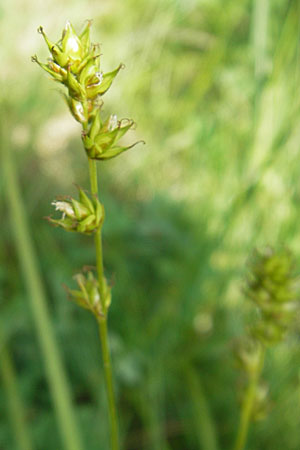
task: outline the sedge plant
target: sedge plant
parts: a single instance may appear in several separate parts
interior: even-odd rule
[[[242,450],[246,448],[247,439],[251,422],[265,417],[269,409],[267,384],[263,381],[261,376],[264,365],[266,353],[268,348],[283,341],[287,332],[291,328],[295,314],[299,306],[297,295],[298,286],[298,277],[295,272],[294,260],[290,252],[285,249],[275,250],[267,246],[260,251],[256,251],[250,261],[248,276],[245,289],[245,295],[255,306],[256,317],[244,338],[239,341],[236,350],[237,359],[243,373],[245,382],[243,387],[240,421],[234,446],[234,450]]]
[[[89,269],[76,275],[77,289],[67,289],[69,297],[82,307],[90,311],[94,316],[98,325],[101,344],[111,429],[111,450],[119,450],[118,421],[113,383],[111,359],[108,338],[108,329],[107,324],[108,312],[111,301],[111,288],[104,274],[102,243],[102,228],[105,215],[103,206],[99,200],[98,195],[97,162],[107,160],[118,156],[138,143],[127,146],[120,144],[120,140],[134,125],[134,121],[126,119],[118,120],[116,115],[111,115],[106,118],[102,118],[103,95],[107,92],[123,65],[121,64],[113,71],[106,73],[101,72],[99,45],[91,43],[90,35],[91,21],[87,21],[81,33],[77,34],[70,22],[66,23],[60,40],[55,43],[49,40],[41,26],[38,31],[43,36],[50,53],[50,57],[46,63],[40,62],[36,56],[31,57],[33,61],[39,64],[54,80],[65,87],[64,97],[71,113],[76,121],[80,123],[82,127],[81,137],[88,164],[90,183],[90,194],[78,187],[78,199],[63,196],[56,199],[53,203],[55,210],[63,214],[58,218],[49,217],[49,222],[70,232],[75,232],[90,236],[94,238],[96,258],[96,273]]]

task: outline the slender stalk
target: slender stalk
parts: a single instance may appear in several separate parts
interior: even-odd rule
[[[199,375],[192,366],[191,366],[186,369],[187,385],[189,393],[192,398],[192,404],[194,411],[194,415],[198,442],[200,447],[206,450],[218,450],[217,434],[214,421],[213,420],[206,395]]]
[[[1,342],[0,345],[0,369],[4,386],[7,394],[7,406],[11,421],[15,439],[20,450],[32,450],[33,448],[29,434],[26,425],[24,407],[18,391],[17,378],[13,364],[5,343]]]
[[[103,317],[98,319],[99,332],[102,350],[102,354],[105,376],[108,403],[111,429],[111,442],[112,450],[119,450],[118,426],[118,422],[112,376],[112,370],[108,339],[107,320],[107,307],[105,303],[105,290],[103,264],[102,239],[101,227],[95,234],[95,243],[97,267],[101,303],[103,311]],[[97,169],[96,161],[89,159],[89,167],[91,191],[93,195],[98,196]]]
[[[110,418],[111,426],[111,436],[112,450],[116,450],[119,449],[118,428],[118,423],[116,407],[115,402],[115,398],[113,386],[111,361],[109,349],[107,327],[107,319],[100,319],[98,323],[99,323],[99,332],[101,341],[103,362],[104,366],[106,384],[108,401]]]
[[[265,349],[262,345],[259,350],[260,352],[256,369],[252,374],[244,400],[241,414],[239,427],[237,436],[236,441],[234,446],[234,450],[243,450],[245,447],[252,415],[255,397],[256,390],[258,381],[263,367],[265,355]]]
[[[57,346],[51,321],[47,305],[46,297],[39,270],[38,264],[26,219],[26,215],[22,198],[12,158],[11,149],[7,147],[5,141],[1,150],[7,200],[7,204],[9,208],[11,217],[11,224],[14,235],[15,243],[28,293],[28,297],[44,361],[46,373],[57,417],[58,426],[62,437],[64,448],[68,450],[81,450],[82,448],[72,406],[71,397],[68,384],[60,353]],[[2,131],[2,139],[6,141],[4,133]]]
[[[253,0],[253,19],[252,28],[253,38],[254,60],[254,68],[256,81],[260,81],[261,78],[265,73],[267,69],[267,45],[268,31],[269,9],[269,0]]]

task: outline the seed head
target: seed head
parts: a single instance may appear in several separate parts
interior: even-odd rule
[[[286,332],[292,323],[299,305],[297,293],[297,283],[298,277],[295,273],[294,266],[294,261],[290,252],[284,249],[276,251],[268,247],[260,251],[256,251],[251,259],[245,292],[249,299],[254,302],[258,309],[259,315],[259,320],[252,328],[252,332],[255,337],[266,344],[273,344],[283,339]]]
[[[91,311],[95,316],[98,319],[104,316],[105,313],[109,307],[111,302],[111,289],[108,285],[106,279],[104,279],[104,297],[105,298],[101,299],[99,286],[99,282],[94,276],[93,271],[88,271],[86,276],[82,273],[75,275],[74,278],[77,283],[79,289],[76,290],[67,288],[66,289],[69,295],[69,298],[82,307]]]
[[[54,219],[50,217],[48,219],[53,225],[59,226],[68,231],[76,231],[85,234],[91,234],[101,227],[104,220],[104,209],[102,204],[95,198],[90,199],[82,189],[79,188],[79,201],[72,198],[67,198],[63,200],[59,199],[52,202],[52,205],[55,206],[55,210],[63,213],[61,219]]]
[[[69,108],[74,118],[82,124],[84,132],[82,136],[87,156],[92,159],[105,160],[112,158],[135,146],[138,142],[128,146],[122,146],[117,142],[133,127],[134,121],[125,119],[118,121],[115,115],[109,117],[106,121],[102,122],[99,113],[103,103],[101,99],[111,86],[115,78],[124,65],[120,64],[115,70],[105,73],[101,70],[99,46],[91,43],[90,36],[91,21],[87,21],[81,33],[77,34],[72,24],[68,21],[63,30],[61,38],[55,43],[50,40],[44,31],[43,27],[39,27],[38,32],[43,36],[51,55],[46,63],[41,63],[36,55],[32,57],[32,61],[37,63],[56,81],[66,87],[67,91],[64,95]]]

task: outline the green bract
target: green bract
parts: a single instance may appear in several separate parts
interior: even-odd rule
[[[50,217],[48,219],[53,225],[59,226],[68,231],[76,231],[85,234],[91,234],[101,227],[104,219],[104,208],[97,198],[90,199],[83,190],[79,188],[79,201],[72,198],[65,197],[58,199],[52,203],[55,207],[57,211],[61,211],[63,214],[60,219],[54,219]]]

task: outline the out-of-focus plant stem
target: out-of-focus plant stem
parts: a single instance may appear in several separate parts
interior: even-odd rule
[[[112,374],[112,370],[109,346],[107,324],[107,306],[105,303],[105,288],[103,266],[102,237],[101,230],[100,227],[95,234],[95,243],[97,267],[101,303],[103,310],[103,316],[98,319],[99,332],[101,344],[106,386],[110,419],[111,431],[111,442],[112,450],[119,450],[118,422]],[[91,191],[93,195],[98,196],[97,169],[97,165],[96,161],[89,159],[89,167]]]
[[[196,422],[198,440],[199,444],[203,449],[208,450],[218,450],[217,436],[216,432],[215,425],[211,416],[208,403],[205,395],[199,375],[191,365],[186,371],[187,381],[187,385],[189,389],[191,396],[193,400],[193,406],[195,410],[195,417],[197,417],[197,424]]]
[[[42,283],[30,233],[27,223],[25,210],[21,195],[13,160],[13,156],[6,139],[5,128],[8,124],[3,124],[2,129],[2,146],[1,150],[2,158],[2,165],[7,202],[11,220],[11,225],[25,283],[27,288],[29,300],[44,360],[46,372],[58,421],[58,424],[65,449],[70,450],[81,450],[82,448],[72,406],[69,388],[61,357],[55,339],[52,325],[47,306],[46,297]],[[4,115],[2,114],[2,124]]]
[[[254,0],[252,8],[253,8],[253,21],[252,25],[254,58],[254,65],[255,77],[257,81],[260,81],[261,77],[265,75],[267,68],[267,46],[268,30],[269,8],[269,0]]]
[[[1,337],[0,346],[0,368],[1,376],[6,393],[8,410],[11,420],[12,427],[14,432],[14,437],[20,450],[32,450],[33,446],[30,437],[25,420],[25,413],[23,404],[18,391],[17,380],[15,369],[5,342],[3,342]]]
[[[259,378],[264,364],[265,354],[265,349],[262,345],[259,350],[259,355],[258,362],[255,369],[251,374],[247,390],[243,401],[239,427],[234,447],[234,450],[243,450],[245,447],[252,415],[256,391]]]

